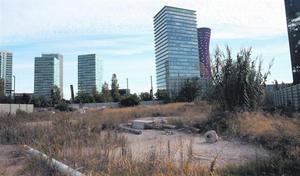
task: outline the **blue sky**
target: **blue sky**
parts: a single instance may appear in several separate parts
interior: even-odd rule
[[[165,5],[175,6],[197,10],[198,27],[212,27],[211,53],[218,44],[221,48],[228,44],[235,51],[245,47],[253,46],[254,56],[262,56],[265,69],[271,60],[275,59],[268,82],[272,82],[276,79],[280,82],[292,82],[289,50],[283,0],[160,0],[25,0],[0,0],[0,50],[10,51],[14,53],[13,72],[17,79],[16,92],[33,92],[34,68],[34,58],[42,53],[60,53],[64,55],[64,89],[65,99],[70,97],[69,85],[73,84],[77,91],[77,54],[98,53],[104,60],[104,80],[109,82],[113,73],[117,74],[121,88],[126,88],[126,78],[129,78],[129,87],[134,92],[150,91],[150,76],[152,75],[155,82],[155,63],[153,29],[153,16]]]

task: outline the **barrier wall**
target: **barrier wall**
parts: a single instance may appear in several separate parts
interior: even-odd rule
[[[34,108],[33,104],[0,104],[0,113],[4,114],[8,113],[15,114],[18,109],[28,113],[32,113],[34,109]]]
[[[277,90],[272,93],[272,98],[273,102],[276,107],[291,107],[295,110],[300,110],[300,84],[299,84],[297,85],[296,85],[280,89],[281,90]]]
[[[69,106],[75,109],[94,109],[111,108],[115,108],[120,107],[119,103],[117,102],[110,102],[106,103],[95,103],[79,104],[72,104]],[[142,105],[156,105],[161,104],[164,102],[162,101],[143,101],[139,104]]]

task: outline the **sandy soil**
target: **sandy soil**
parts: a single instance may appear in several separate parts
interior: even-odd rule
[[[0,176],[14,176],[18,175],[18,171],[19,171],[23,168],[25,160],[24,156],[21,154],[20,150],[17,146],[13,145],[0,145]]]
[[[222,167],[229,164],[233,164],[237,165],[242,164],[248,161],[253,160],[265,158],[269,156],[269,153],[265,150],[256,146],[248,144],[243,143],[235,140],[229,141],[221,139],[216,144],[210,144],[206,143],[204,137],[199,134],[195,135],[182,133],[182,132],[175,131],[170,135],[167,131],[147,130],[143,130],[143,133],[140,135],[136,135],[127,133],[123,133],[127,138],[129,142],[129,148],[131,149],[133,157],[140,160],[147,159],[150,153],[155,151],[158,157],[167,158],[170,156],[170,158],[176,161],[186,160],[187,158],[191,159],[195,162],[208,165],[217,157],[216,167]]]

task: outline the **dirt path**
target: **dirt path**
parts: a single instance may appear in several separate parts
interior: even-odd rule
[[[24,164],[24,157],[20,150],[18,146],[14,145],[0,145],[0,176],[17,176],[19,171],[23,168]]]

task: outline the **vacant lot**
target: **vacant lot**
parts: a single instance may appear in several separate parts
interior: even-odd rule
[[[7,153],[0,156],[8,159],[19,158],[19,162],[11,163],[0,162],[3,169],[10,165],[9,169],[17,170],[24,175],[57,175],[55,168],[48,167],[40,160],[28,157],[23,154],[11,155],[9,150],[18,151],[17,145],[25,144],[37,149],[67,164],[77,170],[88,175],[209,175],[213,173],[219,175],[226,173],[241,175],[237,169],[251,161],[258,163],[276,157],[272,155],[286,151],[287,156],[299,157],[299,123],[299,119],[292,119],[278,115],[272,115],[260,112],[232,114],[215,113],[212,106],[204,102],[196,104],[178,103],[173,104],[150,106],[142,106],[130,108],[107,109],[94,111],[90,110],[85,113],[75,112],[65,113],[61,112],[53,113],[44,112],[31,114],[19,113],[15,116],[2,116],[0,126],[0,140]],[[136,135],[122,132],[118,129],[119,123],[126,123],[131,120],[145,117],[169,117],[169,122],[179,127],[171,133],[163,131],[151,130],[143,131],[142,135]],[[222,140],[214,144],[205,144],[201,134],[205,131],[215,129],[222,136]],[[194,126],[202,130],[200,134],[189,134],[179,129],[184,125]],[[258,172],[257,168],[251,167]],[[251,168],[247,166],[244,170]]]

